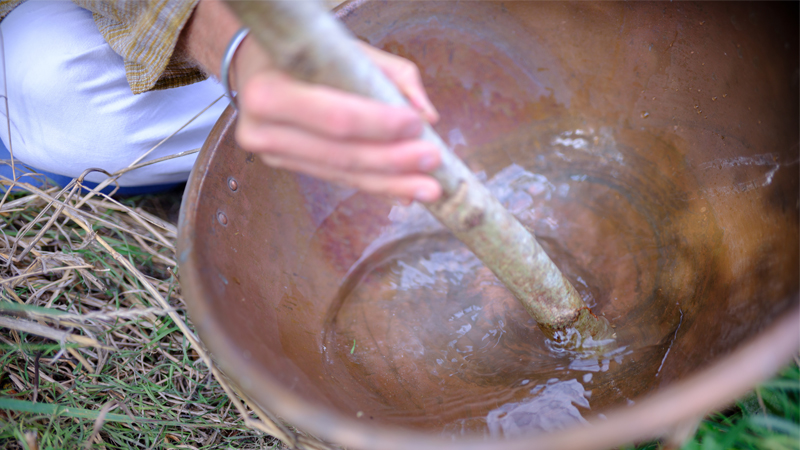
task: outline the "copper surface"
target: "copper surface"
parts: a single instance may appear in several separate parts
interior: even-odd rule
[[[301,175],[268,168],[234,143],[235,112],[228,108],[198,158],[182,206],[179,246],[182,284],[198,333],[227,373],[246,393],[293,425],[340,444],[358,448],[604,448],[661,434],[670,427],[726,403],[772,372],[798,348],[799,235],[798,164],[798,41],[796,4],[707,3],[383,2],[353,1],[341,6],[337,13],[359,38],[415,61],[442,119],[435,127],[472,169],[493,180],[514,164],[547,180],[550,196],[534,191],[524,219],[568,277],[584,279],[583,292],[617,328],[621,340],[636,351],[610,370],[595,373],[590,409],[582,410],[593,426],[486,441],[470,431],[454,439],[441,431],[464,414],[435,406],[437,396],[510,399],[511,384],[531,367],[515,357],[543,343],[523,309],[482,271],[466,282],[457,303],[439,302],[434,294],[383,302],[351,295],[388,255],[458,248],[438,231],[407,229],[397,215],[410,214],[395,203]],[[476,370],[450,378],[434,373],[436,357],[394,354],[392,350],[413,341],[434,356],[451,332],[447,320],[468,295],[488,320],[502,320],[507,332],[501,345],[470,360]],[[474,324],[470,332],[479,337],[490,328]]]

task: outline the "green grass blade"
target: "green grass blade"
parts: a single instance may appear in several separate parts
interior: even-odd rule
[[[800,424],[793,422],[777,416],[753,416],[749,419],[754,425],[784,433],[797,439],[800,439]]]
[[[13,303],[9,301],[2,301],[0,304],[0,312],[22,312],[39,314],[45,316],[58,316],[68,314],[65,312],[57,309],[25,304]]]

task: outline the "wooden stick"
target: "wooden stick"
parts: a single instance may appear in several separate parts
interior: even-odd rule
[[[571,284],[563,275],[526,228],[494,198],[458,157],[448,149],[432,128],[427,124],[421,138],[437,145],[442,155],[442,166],[431,174],[441,185],[443,194],[440,200],[425,205],[432,214],[474,252],[477,257],[490,269],[523,304],[544,331],[551,335],[556,331],[575,325],[583,336],[608,336],[606,322],[593,315]],[[269,1],[240,1],[227,3],[268,53],[278,68],[299,79],[359,94],[394,105],[408,105],[407,101],[399,91],[358,47],[354,37],[317,1]]]

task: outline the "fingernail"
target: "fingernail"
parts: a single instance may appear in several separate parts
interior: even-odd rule
[[[435,169],[438,164],[438,161],[435,155],[427,154],[420,159],[419,164],[419,170],[423,172],[429,172]]]
[[[436,199],[437,193],[435,190],[427,189],[420,189],[415,192],[414,199],[417,201],[425,203],[434,201]]]
[[[401,134],[400,138],[414,138],[419,137],[422,132],[422,121],[418,118],[414,118],[416,119],[406,124],[401,130]]]
[[[440,120],[440,115],[436,109],[431,105],[430,110],[429,108],[428,114],[430,119],[429,122],[433,124],[434,123],[438,122],[439,118]]]

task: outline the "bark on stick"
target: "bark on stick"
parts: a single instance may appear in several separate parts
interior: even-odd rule
[[[571,284],[551,260],[528,230],[498,202],[455,154],[451,152],[433,129],[426,125],[422,138],[436,144],[442,153],[442,166],[432,174],[442,186],[443,194],[440,200],[425,205],[433,215],[471,249],[475,254],[506,286],[523,304],[544,331],[550,334],[573,325],[584,336],[605,337],[609,335],[606,321],[593,315]],[[279,68],[301,80],[325,85],[373,98],[389,104],[406,105],[407,101],[399,91],[357,46],[354,37],[319,2],[311,1],[267,1],[227,2]]]

